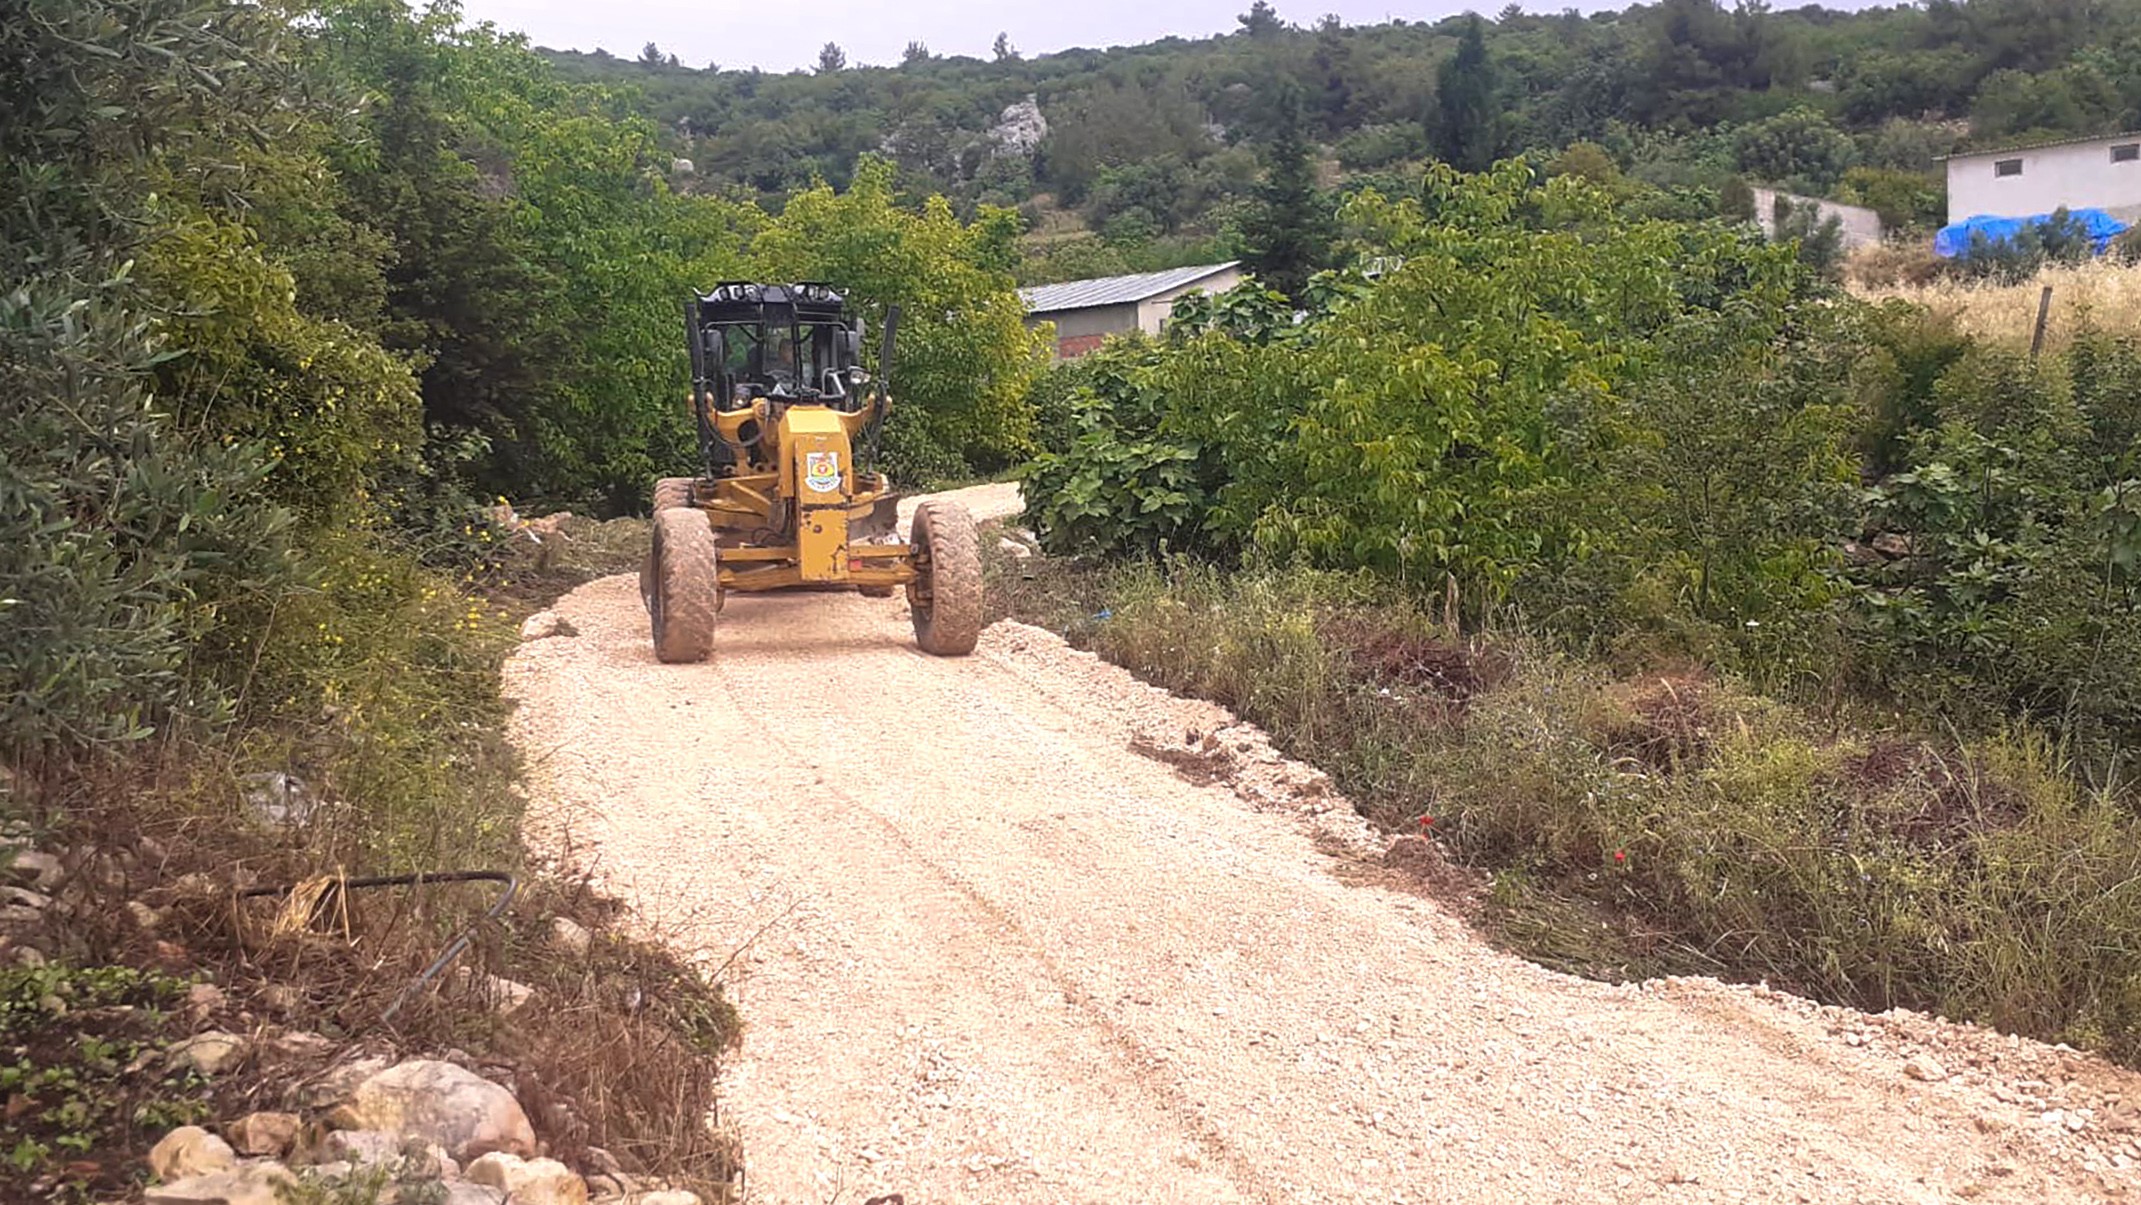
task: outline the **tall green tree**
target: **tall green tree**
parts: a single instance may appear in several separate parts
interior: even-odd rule
[[[1273,6],[1266,0],[1255,0],[1250,9],[1236,18],[1241,32],[1253,38],[1271,38],[1284,30],[1284,25]]]
[[[557,324],[563,284],[541,267],[504,184],[509,169],[495,158],[487,179],[461,151],[486,139],[469,121],[455,82],[468,77],[467,53],[456,47],[457,24],[450,10],[412,14],[396,0],[332,0],[317,9],[320,26],[311,44],[315,70],[365,101],[357,136],[331,151],[351,217],[383,232],[389,243],[383,343],[421,361],[425,419],[432,426],[484,432],[499,452],[482,484],[495,491],[521,493],[536,449],[540,416],[555,398],[572,337]]]
[[[1438,104],[1434,143],[1439,156],[1463,172],[1481,172],[1503,155],[1507,140],[1507,127],[1503,112],[1502,86],[1499,74],[1485,42],[1485,22],[1475,14],[1468,18],[1455,53],[1438,71],[1436,93]]]
[[[1299,299],[1310,275],[1330,265],[1334,228],[1329,201],[1317,187],[1315,164],[1306,134],[1301,91],[1290,79],[1282,78],[1272,104],[1278,131],[1265,151],[1267,174],[1251,221],[1244,230],[1247,265],[1267,284],[1290,297]]]

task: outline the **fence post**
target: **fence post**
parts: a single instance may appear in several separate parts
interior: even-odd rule
[[[2048,284],[2042,287],[2030,348],[2030,357],[2033,362],[2038,358],[2047,328],[2049,308],[2054,288]]]

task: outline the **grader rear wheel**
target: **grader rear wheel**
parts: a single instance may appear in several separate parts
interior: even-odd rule
[[[973,519],[963,504],[935,499],[920,505],[913,519],[911,541],[922,563],[920,576],[907,590],[918,645],[924,652],[939,656],[968,655],[976,645],[983,618],[982,575],[978,533]]]
[[[666,663],[703,662],[711,652],[716,616],[720,604],[716,546],[705,514],[695,508],[683,507],[659,511],[654,516],[649,571],[643,579],[643,589],[651,620],[653,641],[658,659]]]

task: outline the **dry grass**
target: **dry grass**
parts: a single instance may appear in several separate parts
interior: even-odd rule
[[[603,1147],[632,1173],[694,1190],[713,1203],[731,1199],[740,1158],[732,1137],[715,1127],[718,1056],[736,1045],[742,1025],[720,986],[655,943],[624,933],[620,909],[580,881],[559,880],[472,850],[476,865],[501,865],[522,877],[512,905],[495,920],[482,919],[501,887],[494,882],[401,886],[327,894],[301,890],[298,906],[276,897],[241,898],[242,887],[332,884],[305,829],[275,832],[185,798],[159,779],[98,780],[40,791],[66,793],[66,826],[53,832],[72,853],[55,896],[65,904],[66,920],[47,925],[36,942],[62,965],[111,978],[100,968],[144,968],[175,984],[179,1000],[189,980],[221,985],[212,1003],[188,1009],[159,1043],[215,1027],[267,1037],[283,1032],[318,1033],[336,1040],[324,1050],[262,1042],[245,1066],[214,1081],[134,1085],[144,1090],[121,1100],[155,1124],[115,1127],[51,1194],[32,1190],[37,1176],[0,1169],[0,1197],[55,1195],[67,1187],[122,1190],[140,1174],[142,1151],[171,1123],[227,1120],[257,1109],[300,1108],[307,1080],[353,1050],[390,1057],[447,1057],[513,1089],[551,1155],[586,1173],[601,1169],[586,1152]],[[474,943],[442,975],[410,994],[391,1021],[383,1015],[456,933],[470,931]],[[532,998],[508,1016],[493,1008],[493,975],[534,989]],[[552,935],[553,918],[570,917],[591,935],[584,949],[567,949]],[[153,929],[130,911],[137,904],[157,910]],[[95,834],[97,852],[67,834]]]
[[[2141,920],[2130,886],[2141,879],[2141,831],[2128,800],[2088,786],[2056,742],[2021,727],[1966,740],[1866,725],[1762,697],[1721,676],[1662,664],[1638,672],[1562,655],[1517,631],[1460,636],[1437,628],[1426,605],[1344,575],[1263,569],[1223,572],[1189,564],[1086,568],[1033,558],[993,564],[997,608],[1052,627],[1153,684],[1222,703],[1266,730],[1281,750],[1324,768],[1364,815],[1391,831],[1428,832],[1460,867],[1491,873],[1493,886],[1480,920],[1489,935],[1547,966],[1612,979],[1695,972],[1769,983],[1878,1012],[1901,1004],[2141,1061],[2141,958],[2128,939]]]
[[[2100,260],[2080,266],[2047,267],[2032,281],[2012,284],[1970,282],[1946,277],[1929,283],[1854,284],[1854,292],[1871,300],[1902,299],[1951,318],[1960,332],[1986,342],[2025,349],[2030,341],[2042,287],[2051,285],[2053,292],[2045,349],[2062,348],[2077,331],[2090,324],[2115,334],[2141,335],[2141,268]]]

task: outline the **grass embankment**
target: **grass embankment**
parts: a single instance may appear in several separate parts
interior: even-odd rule
[[[2141,824],[2121,801],[2076,785],[2054,743],[2020,727],[1984,740],[1929,739],[1873,716],[1811,710],[1759,696],[1701,669],[1625,671],[1568,657],[1516,631],[1457,637],[1414,602],[1355,577],[1291,571],[1082,567],[1038,558],[994,566],[997,611],[1052,628],[1156,685],[1220,702],[1269,731],[1283,749],[1326,770],[1369,818],[1392,831],[1432,833],[1450,858],[1492,875],[1481,923],[1502,943],[1547,965],[1609,980],[1690,972],[1769,983],[1870,1010],[1902,1005],[2141,1060],[2141,891]]]
[[[550,1154],[578,1167],[586,1147],[604,1147],[626,1167],[726,1200],[737,1156],[710,1128],[716,1056],[738,1038],[738,1020],[718,989],[666,952],[623,935],[613,904],[529,868],[519,837],[518,764],[505,738],[498,672],[523,614],[583,580],[630,566],[642,551],[640,524],[571,522],[541,545],[496,530],[475,545],[511,544],[464,577],[421,568],[411,556],[362,542],[311,550],[324,571],[259,618],[257,644],[228,651],[247,666],[226,727],[134,745],[96,762],[16,766],[0,786],[0,810],[26,844],[65,852],[64,865],[43,886],[55,901],[0,975],[0,1040],[13,1051],[0,1070],[11,1104],[0,1194],[10,1200],[89,1198],[127,1192],[146,1175],[140,1154],[173,1124],[218,1122],[280,1104],[284,1088],[352,1046],[398,1056],[458,1050],[514,1087]],[[260,1048],[240,1070],[213,1078],[163,1069],[162,1049],[204,1028],[256,1034],[264,1028],[326,1035],[328,1047]],[[494,882],[330,892],[338,877],[474,869],[502,870],[522,877],[519,899],[492,923],[481,919],[500,889]],[[462,929],[476,940],[446,973],[385,1020],[388,1006]],[[536,989],[510,1016],[494,1008],[493,975]],[[563,948],[552,928],[561,916],[590,932],[583,948]],[[246,888],[294,886],[297,903],[237,897]]]

